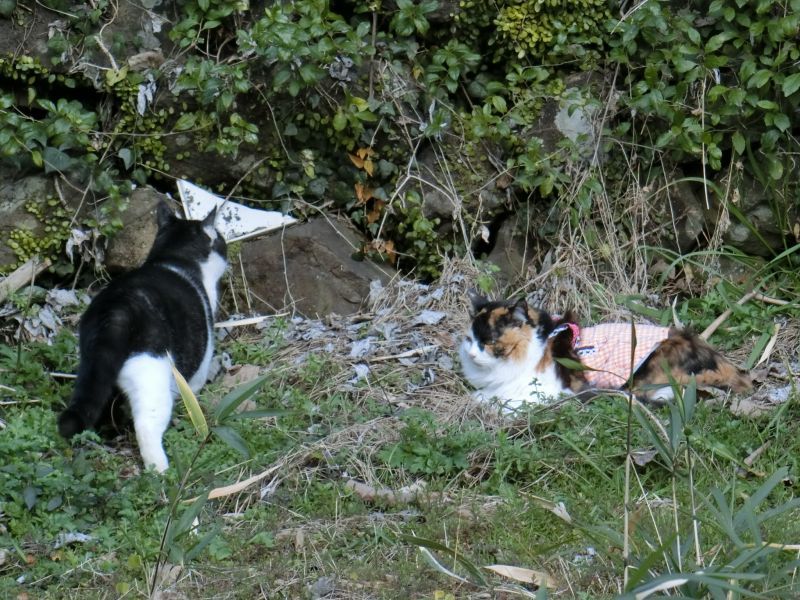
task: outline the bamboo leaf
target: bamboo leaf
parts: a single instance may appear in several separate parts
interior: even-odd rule
[[[488,586],[487,581],[478,567],[468,560],[459,552],[453,550],[437,541],[410,535],[399,535],[397,540],[417,546],[444,553],[450,556],[461,564],[475,580],[479,584],[483,586]]]
[[[212,427],[213,433],[223,440],[227,445],[241,454],[246,459],[250,457],[250,451],[245,441],[235,429],[225,426]]]
[[[204,415],[196,397],[185,378],[182,376],[173,363],[171,365],[174,378],[176,382],[179,393],[192,423],[198,433],[204,437],[208,435],[208,426]]]
[[[238,386],[221,399],[214,410],[214,416],[217,422],[221,423],[225,421],[228,416],[263,385],[267,378],[267,375],[263,375]]]

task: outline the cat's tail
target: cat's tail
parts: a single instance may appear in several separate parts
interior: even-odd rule
[[[63,410],[58,419],[58,430],[62,436],[69,439],[76,434],[94,427],[100,419],[112,399],[116,380],[126,358],[120,350],[118,342],[114,343],[114,327],[110,326],[103,330],[98,327],[81,329],[80,350],[81,359],[75,385],[69,405]]]
[[[741,393],[752,389],[752,378],[748,372],[739,368],[725,358],[701,337],[690,331],[672,328],[668,336],[634,373],[634,386],[659,384],[668,385],[671,379],[681,384],[686,384],[691,376],[695,376],[698,385],[716,387]]]

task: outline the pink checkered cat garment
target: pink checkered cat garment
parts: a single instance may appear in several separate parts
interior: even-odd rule
[[[669,328],[660,326],[645,324],[635,324],[636,340],[633,361],[631,361],[631,323],[610,323],[580,329],[578,338],[575,342],[575,351],[586,366],[596,370],[585,371],[585,376],[592,387],[609,389],[622,387],[631,375],[631,363],[635,370],[669,335]]]

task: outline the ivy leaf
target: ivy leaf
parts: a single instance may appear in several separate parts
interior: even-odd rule
[[[55,171],[62,172],[68,170],[72,163],[72,158],[67,154],[56,148],[50,147],[45,147],[42,156],[44,161],[45,173],[50,173]]]
[[[122,160],[126,170],[132,166],[133,162],[133,151],[129,148],[121,148],[118,153],[119,158]]]
[[[782,85],[782,91],[784,96],[788,97],[794,94],[800,87],[800,73],[795,73],[785,78]]]

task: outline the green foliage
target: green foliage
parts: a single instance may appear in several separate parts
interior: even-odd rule
[[[454,246],[453,242],[439,233],[437,227],[441,220],[437,217],[430,218],[425,215],[420,197],[416,192],[410,191],[405,196],[402,203],[395,210],[397,222],[394,228],[394,235],[396,242],[396,249],[401,255],[400,262],[402,267],[403,254],[413,258],[412,265],[416,268],[417,276],[424,279],[437,277],[440,272],[442,258],[450,252]]]
[[[786,170],[787,153],[796,147],[790,129],[790,115],[796,111],[800,102],[800,81],[793,66],[800,57],[800,45],[795,34],[800,23],[800,5],[796,2],[745,2],[741,0],[715,0],[707,8],[691,4],[684,10],[677,11],[666,2],[649,2],[617,25],[610,57],[627,68],[626,84],[632,92],[626,102],[646,127],[645,134],[658,152],[666,152],[677,162],[688,157],[702,158],[713,170],[724,168],[723,160],[744,160],[763,185],[775,188]]]
[[[592,53],[596,58],[603,43],[603,27],[610,14],[608,0],[508,0],[502,2],[494,22],[497,29],[497,43],[509,51],[513,51],[518,59],[529,58],[551,64],[571,59],[588,66],[587,54]]]
[[[421,410],[408,410],[403,415],[404,426],[400,432],[400,441],[381,450],[379,455],[389,466],[402,468],[413,474],[441,475],[452,475],[468,468],[468,455],[485,441],[485,436],[477,430],[461,433],[454,431],[444,431],[442,425],[437,422],[431,413]]]

